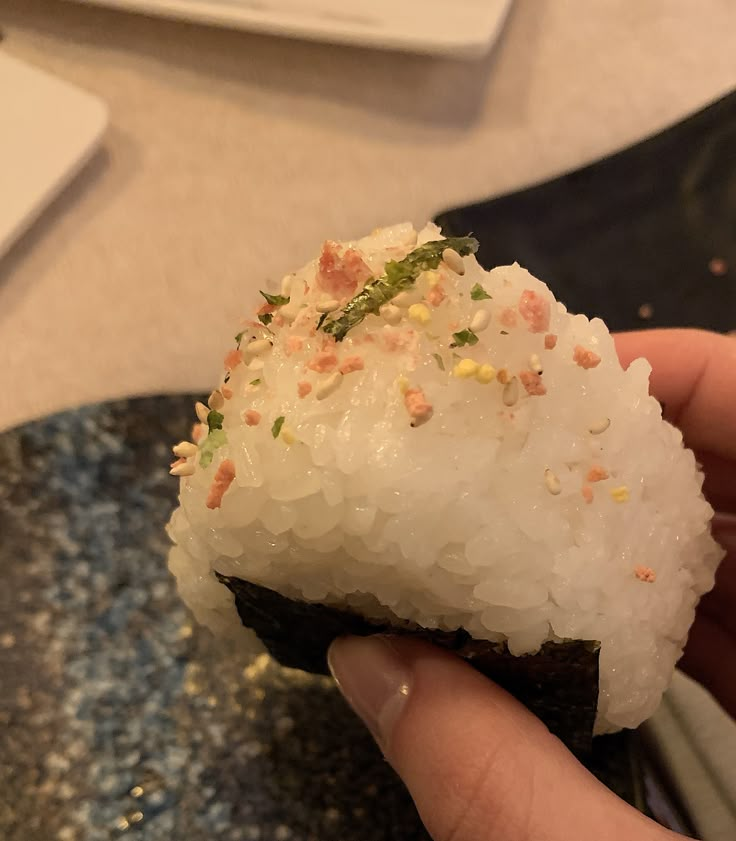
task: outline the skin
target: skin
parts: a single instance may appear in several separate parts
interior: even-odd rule
[[[330,665],[342,691],[373,733],[385,755],[406,784],[434,841],[635,841],[684,841],[682,837],[657,825],[620,800],[596,780],[537,719],[510,696],[455,657],[416,641],[373,637],[336,640],[330,651]],[[727,711],[736,716],[736,670],[723,666],[736,658],[736,339],[693,330],[666,330],[617,335],[617,349],[623,365],[642,355],[652,363],[651,391],[665,406],[665,416],[682,430],[686,444],[694,449],[706,472],[705,493],[717,512],[713,531],[728,553],[719,570],[714,590],[702,600],[681,666],[713,693]]]
[[[686,445],[693,449],[705,472],[704,493],[716,512],[713,525],[714,536],[728,553],[718,569],[715,588],[701,600],[680,667],[708,688],[731,715],[736,717],[736,671],[722,664],[736,662],[736,339],[696,330],[660,330],[646,332],[621,334],[616,337],[617,351],[624,367],[637,356],[645,356],[653,366],[649,389],[665,406],[664,417],[682,430]]]

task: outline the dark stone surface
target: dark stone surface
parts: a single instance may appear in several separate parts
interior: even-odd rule
[[[0,435],[0,837],[5,841],[99,841],[130,836],[146,841],[323,841],[427,838],[407,793],[328,679],[278,667],[267,655],[236,658],[194,623],[180,601],[165,561],[169,543],[163,529],[175,502],[177,482],[167,475],[171,443],[187,435],[194,397],[161,397],[117,402],[64,413]]]
[[[604,318],[610,330],[628,330],[649,327],[699,327],[727,333],[736,327],[736,90],[650,139],[585,167],[527,189],[441,213],[436,220],[448,237],[472,232],[480,241],[479,262],[488,267],[518,262],[549,285],[571,311]]]
[[[240,579],[217,575],[233,593],[242,623],[256,632],[274,658],[284,665],[319,674],[328,674],[327,651],[332,641],[339,636],[387,633],[419,637],[457,654],[520,700],[540,718],[555,735],[580,757],[590,757],[598,696],[598,644],[574,641],[560,644],[547,643],[537,655],[514,657],[503,646],[473,639],[462,629],[452,632],[424,629],[398,622],[386,623],[371,622],[352,612],[334,607],[293,600],[267,588]]]
[[[281,667],[265,654],[236,657],[194,624],[178,597],[166,564],[168,541],[163,529],[175,502],[177,483],[168,476],[169,445],[188,433],[194,397],[176,396],[119,401],[60,414],[0,435],[0,837],[5,841],[103,841],[129,836],[145,841],[339,841],[419,840],[427,838],[407,793],[328,679]],[[595,739],[596,771],[620,794],[631,797],[631,775],[626,736]]]

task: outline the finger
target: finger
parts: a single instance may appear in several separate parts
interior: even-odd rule
[[[736,401],[734,397],[736,386],[736,342],[730,337],[698,330],[684,329],[673,329],[624,333],[614,336],[621,363],[626,367],[635,358],[643,356],[653,365],[650,386],[652,394],[665,404],[667,417],[681,429],[688,446],[697,450],[706,450],[728,459],[736,459]]]
[[[716,511],[736,513],[736,462],[708,452],[696,452],[696,457],[705,475],[703,493]]]
[[[685,652],[678,665],[694,679],[705,686],[731,716],[736,717],[736,673],[731,666],[736,656],[736,638],[725,629],[722,624],[712,619],[708,614],[700,613],[691,629]]]
[[[390,763],[404,780],[434,841],[542,841],[621,841],[657,841],[676,838],[615,797],[591,775],[537,719],[510,696],[453,655],[424,643],[396,638],[340,638],[330,649],[330,666],[343,693],[374,734]]]
[[[716,582],[714,588],[703,597],[698,607],[698,615],[705,615],[712,621],[718,624],[733,637],[733,648],[736,655],[736,516],[730,515],[716,514],[713,521],[713,536],[727,552],[716,573]]]

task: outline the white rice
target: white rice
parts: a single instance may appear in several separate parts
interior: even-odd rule
[[[272,350],[234,368],[227,386],[234,392],[222,410],[227,443],[215,451],[211,465],[202,469],[199,454],[188,459],[196,472],[181,479],[180,504],[168,527],[174,543],[169,562],[181,594],[198,619],[219,634],[245,636],[230,592],[214,578],[215,569],[308,601],[346,604],[369,616],[392,614],[429,628],[464,629],[478,639],[505,640],[514,655],[536,652],[547,639],[600,640],[600,684],[597,733],[636,726],[655,710],[681,653],[699,596],[711,588],[721,552],[708,531],[712,510],[701,494],[702,476],[679,431],[662,420],[659,403],[648,395],[649,364],[639,359],[623,372],[604,322],[568,313],[545,286],[516,264],[486,272],[469,256],[462,277],[442,266],[439,279],[448,298],[430,311],[427,325],[409,321],[405,303],[402,322],[394,327],[378,316],[369,316],[335,347],[339,358],[361,356],[365,369],[347,374],[328,398],[298,397],[296,383],[307,380],[316,388],[331,375],[304,369],[323,345],[324,333],[314,331],[317,304],[327,297],[316,280],[317,260],[283,282],[291,300],[281,311],[292,322],[274,330]],[[522,387],[518,403],[508,408],[498,379],[486,384],[453,376],[454,354],[516,374],[540,362],[547,394],[531,397]],[[407,224],[383,230],[354,244],[377,276],[388,259],[399,259],[416,247],[417,233]],[[530,289],[552,305],[549,329],[536,334],[517,312],[521,294]],[[233,461],[236,477],[216,510],[205,505],[216,471],[225,458]],[[421,388],[434,409],[431,419],[412,428],[404,395],[405,387]],[[451,334],[468,326],[480,310],[491,319],[476,345],[450,350]],[[572,359],[577,345],[601,357],[598,367],[583,369]],[[408,301],[422,302],[437,277],[422,275]],[[246,426],[241,414],[251,408],[262,415],[259,425]],[[591,484],[585,477],[598,464],[610,477]],[[406,348],[389,351],[385,337],[405,337]],[[442,236],[430,225],[418,235],[419,244]],[[492,299],[472,300],[469,292],[479,282]],[[285,418],[281,435],[274,440],[271,424],[279,417]],[[302,350],[288,350],[290,334],[304,339]],[[643,581],[640,567],[650,568],[657,580]],[[555,349],[545,349],[545,334],[557,336]],[[592,503],[582,497],[586,484],[593,491]],[[247,337],[268,334],[252,328]]]

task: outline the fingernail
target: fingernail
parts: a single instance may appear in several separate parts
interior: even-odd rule
[[[381,747],[385,749],[390,741],[392,731],[408,700],[411,688],[411,670],[388,638],[381,636],[365,637],[346,637],[336,640],[331,646],[328,653],[328,661],[331,672],[340,690],[348,702],[365,723]]]

